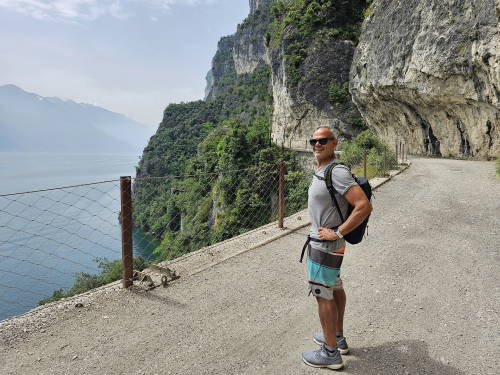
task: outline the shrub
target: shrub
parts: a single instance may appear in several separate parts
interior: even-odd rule
[[[351,123],[354,128],[360,130],[364,130],[368,129],[367,125],[363,118],[358,116],[351,119]]]
[[[365,152],[367,156],[367,166],[371,171],[371,172],[369,177],[385,173],[389,169],[395,168],[397,164],[396,158],[394,152],[382,140],[377,137],[369,130],[366,130],[361,133],[351,142],[344,142],[341,146],[341,155],[340,160],[354,168],[363,165]],[[360,169],[356,169],[355,173],[359,174]]]
[[[297,212],[307,207],[307,192],[310,182],[309,174],[306,178],[306,175],[301,171],[294,172],[288,172],[285,176],[285,186],[286,208],[286,214],[287,216]]]
[[[61,289],[54,291],[51,297],[45,298],[39,301],[37,305],[41,305],[86,292],[90,290],[112,282],[121,279],[122,275],[122,260],[120,259],[112,261],[109,261],[105,258],[96,258],[95,260],[98,264],[100,270],[99,274],[91,274],[83,272],[76,273],[74,284],[69,290],[65,291]],[[148,266],[148,264],[143,257],[134,257],[133,262],[133,269],[141,271]]]
[[[349,95],[349,83],[347,82],[343,83],[340,87],[337,83],[335,79],[333,79],[330,84],[329,88],[328,93],[329,100],[332,105],[343,103],[346,101]]]
[[[353,142],[346,142],[346,141],[342,143],[340,150],[342,151],[340,159],[343,162],[351,166],[362,164],[363,160],[364,150],[357,145]]]

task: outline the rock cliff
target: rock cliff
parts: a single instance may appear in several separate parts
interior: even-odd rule
[[[498,50],[500,45],[499,30],[500,0],[420,0],[404,2],[389,0],[375,0],[363,26],[361,39],[355,53],[350,75],[350,89],[353,99],[369,126],[389,142],[399,139],[409,144],[411,152],[418,154],[470,157],[494,157],[500,153],[500,71]]]
[[[205,99],[212,99],[221,93],[222,85],[221,81],[228,81],[228,73],[234,73],[234,76],[252,72],[258,67],[265,65],[269,65],[269,59],[265,42],[265,35],[271,20],[270,7],[275,0],[249,0],[250,10],[250,14],[242,23],[238,25],[237,32],[233,35],[224,37],[219,41],[217,51],[212,61],[212,66],[206,77]]]
[[[223,77],[231,76],[235,72],[233,56],[234,36],[225,36],[227,37],[222,37],[218,43],[218,47],[215,55],[212,61],[212,69],[208,72],[206,77],[207,85],[205,89],[205,99],[213,99],[223,91],[224,87],[228,82],[224,82]]]
[[[348,81],[351,62],[355,47],[354,42],[347,40],[337,40],[333,38],[317,38],[312,44],[301,66],[301,77],[294,88],[289,86],[286,70],[286,63],[282,47],[274,52],[272,56],[273,115],[272,128],[272,139],[278,144],[293,149],[299,150],[308,148],[307,140],[315,129],[322,125],[331,126],[336,129],[339,135],[350,137],[359,131],[353,124],[360,119],[358,111],[350,99],[347,90],[345,98],[337,103],[332,103],[329,97],[329,90],[333,82],[339,88]],[[289,43],[285,38],[284,43]]]
[[[272,139],[280,145],[297,150],[307,148],[306,140],[318,125],[333,125],[341,136],[350,137],[358,133],[364,126],[361,117],[351,99],[347,87],[351,62],[355,47],[354,34],[344,35],[337,29],[327,31],[328,27],[321,20],[301,42],[306,52],[297,69],[300,76],[292,85],[287,74],[287,66],[294,57],[289,50],[295,48],[297,29],[293,23],[279,36],[274,35],[289,13],[297,7],[307,9],[308,4],[318,2],[295,2],[299,5],[283,5],[282,13],[273,15],[272,6],[280,2],[273,0],[250,0],[250,14],[238,27],[236,34],[222,39],[207,78],[206,98],[215,98],[221,91],[219,80],[230,69],[234,69],[236,75],[251,73],[257,68],[266,65],[271,66],[272,70],[273,112],[271,130]],[[348,10],[345,15],[347,22],[334,20],[333,24],[342,27],[344,32],[346,24],[359,23],[359,19],[352,16],[351,11],[359,14],[365,3],[365,0],[357,0],[346,6],[338,6],[328,5],[326,10],[337,11],[339,7]],[[332,87],[340,93],[337,100],[332,101],[331,96]],[[229,59],[229,50],[233,51]]]
[[[253,14],[263,3],[273,1],[271,0],[249,0],[250,12],[250,14]]]
[[[275,8],[274,13],[280,25],[275,25],[270,42],[274,107],[272,127],[272,137],[275,142],[296,150],[308,148],[307,141],[314,129],[321,125],[331,125],[340,136],[350,138],[363,130],[364,124],[356,107],[352,101],[348,90],[349,72],[362,19],[361,14],[366,5],[364,0],[330,2],[318,1],[298,1],[288,2]]]
[[[250,14],[238,27],[235,37],[233,52],[233,56],[235,67],[237,74],[251,73],[256,68],[263,65],[269,65],[269,59],[265,42],[265,36],[269,25],[271,21],[271,17],[270,8],[274,0],[250,0]]]

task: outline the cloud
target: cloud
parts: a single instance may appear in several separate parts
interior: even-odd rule
[[[91,21],[106,16],[122,19],[133,17],[132,4],[140,4],[145,7],[166,12],[170,11],[173,6],[178,5],[196,6],[206,4],[212,4],[219,0],[0,0],[0,8],[5,8],[40,20],[63,21]]]

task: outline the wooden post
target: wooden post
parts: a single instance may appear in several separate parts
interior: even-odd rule
[[[398,143],[396,139],[395,144],[396,160],[397,164],[399,164],[398,159]]]
[[[279,224],[279,228],[283,229],[284,227],[285,204],[285,183],[284,179],[285,175],[285,163],[286,162],[282,161],[279,164]]]
[[[133,260],[132,217],[132,205],[131,182],[131,176],[123,177],[123,175],[120,179],[121,203],[121,222],[122,244],[122,263],[123,267],[122,276],[122,284],[124,288],[128,288],[133,284],[132,280],[133,276]]]

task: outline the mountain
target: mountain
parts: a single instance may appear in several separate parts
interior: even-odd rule
[[[340,137],[351,139],[365,129],[366,125],[351,98],[348,90],[350,68],[363,20],[363,11],[367,6],[367,0],[340,0],[335,2],[319,0],[249,0],[250,14],[238,27],[234,35],[222,38],[207,77],[206,100],[215,99],[224,92],[224,88],[238,77],[266,67],[270,68],[270,82],[272,97],[272,111],[269,129],[272,141],[281,146],[299,151],[309,148],[306,141],[317,126],[324,125],[332,126]]]
[[[0,151],[39,152],[106,153],[140,153],[148,142],[149,136],[146,127],[122,115],[94,105],[79,103],[69,100],[62,100],[56,97],[43,97],[36,94],[27,92],[14,85],[2,85],[0,89]]]
[[[221,39],[207,79],[206,99],[214,99],[223,92],[228,83],[263,66],[271,67],[272,103],[271,139],[277,144],[299,151],[306,146],[305,140],[318,125],[331,125],[341,137],[352,138],[367,126],[390,145],[404,141],[412,154],[493,159],[500,153],[500,72],[498,61],[500,0],[451,0],[447,2],[428,0],[415,0],[404,6],[399,2],[388,0],[250,0],[250,15],[239,25],[235,35]]]

